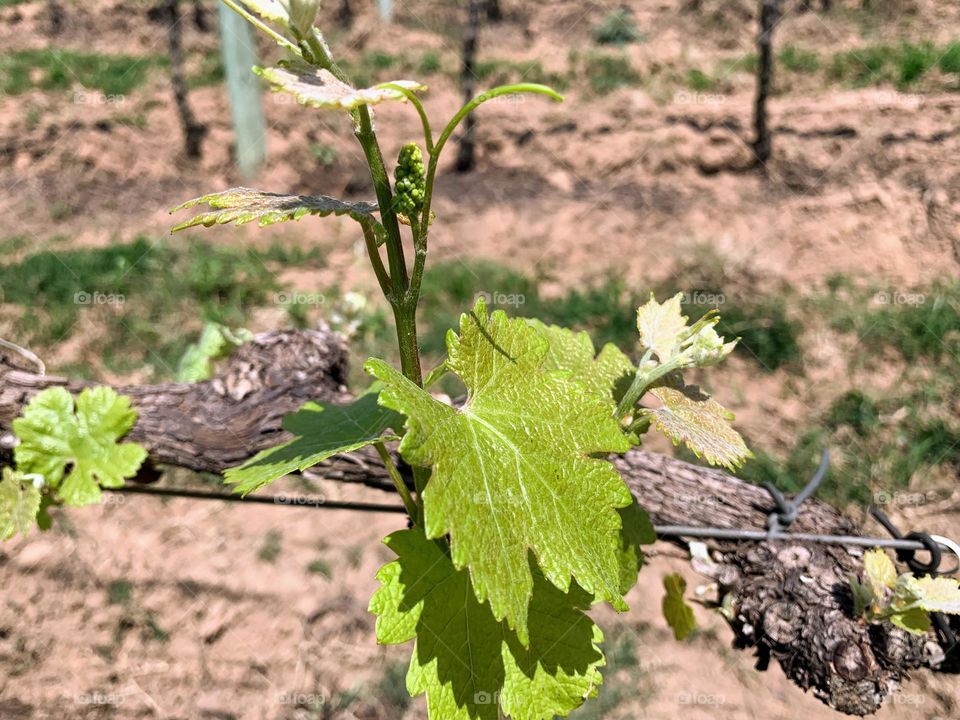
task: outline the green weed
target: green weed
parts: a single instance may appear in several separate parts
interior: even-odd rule
[[[598,25],[593,28],[592,34],[596,43],[604,45],[624,45],[641,41],[645,38],[642,33],[638,31],[633,21],[631,12],[626,7],[608,13]]]
[[[12,95],[18,95],[34,88],[45,90],[65,90],[78,86],[90,90],[98,90],[108,96],[123,96],[144,83],[151,69],[168,65],[167,57],[159,55],[141,56],[110,55],[46,48],[0,54],[0,91]]]
[[[263,541],[257,552],[257,556],[258,560],[268,563],[274,563],[278,558],[282,551],[282,533],[278,530],[271,528],[264,537]]]

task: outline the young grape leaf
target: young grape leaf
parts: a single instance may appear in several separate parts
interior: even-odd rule
[[[0,540],[6,540],[19,533],[26,535],[29,529],[35,525],[41,502],[41,492],[29,479],[23,477],[23,474],[8,467],[3,467],[0,483]]]
[[[239,226],[256,220],[261,228],[280,222],[297,220],[306,215],[348,215],[359,222],[380,226],[372,214],[378,210],[376,204],[367,202],[348,202],[325,196],[287,195],[260,191],[243,187],[239,187],[225,191],[206,195],[188,201],[172,209],[171,213],[205,204],[209,205],[214,211],[202,213],[173,227],[173,232],[200,225],[206,227],[234,222]]]
[[[663,583],[666,593],[662,602],[662,609],[663,615],[674,634],[676,640],[681,641],[685,639],[696,626],[693,610],[684,600],[684,595],[686,588],[686,580],[678,574],[671,574],[663,577]]]
[[[176,376],[176,382],[192,383],[210,379],[214,372],[213,362],[227,355],[234,349],[250,339],[253,335],[247,330],[242,328],[236,331],[218,323],[209,322],[205,324],[199,340],[189,346],[179,361]]]
[[[609,460],[590,457],[596,453],[625,452],[631,445],[612,416],[612,402],[599,400],[563,372],[543,370],[548,342],[522,319],[511,320],[500,310],[488,317],[482,298],[471,312],[461,317],[461,336],[448,332],[448,368],[462,379],[468,390],[468,399],[460,410],[436,400],[383,361],[369,360],[365,369],[387,385],[379,397],[383,404],[407,416],[407,432],[400,446],[401,455],[412,465],[434,468],[424,494],[426,534],[433,539],[450,533],[453,562],[457,568],[469,567],[479,601],[488,600],[497,619],[506,618],[524,643],[527,639],[527,608],[533,581],[527,561],[531,550],[547,579],[565,591],[573,577],[585,590],[623,610],[626,606],[619,591],[618,535],[621,527],[617,508],[629,506],[632,496]]]
[[[99,502],[101,497],[100,486],[114,488],[123,486],[125,478],[134,476],[148,453],[136,443],[116,443],[135,423],[137,415],[128,398],[107,387],[86,388],[75,399],[65,388],[55,386],[38,393],[25,408],[21,417],[13,421],[13,430],[21,442],[13,452],[20,472],[40,474],[51,488],[57,489],[59,497],[68,505],[84,505]],[[72,469],[64,478],[68,465]]]
[[[644,556],[640,546],[653,544],[657,538],[653,525],[648,515],[637,503],[634,497],[633,502],[628,506],[619,510],[622,524],[618,554],[620,561],[620,590],[624,595],[636,584],[639,572],[644,562]]]
[[[663,404],[659,408],[645,409],[641,412],[651,418],[658,429],[678,445],[683,442],[699,457],[704,457],[710,464],[723,466],[733,471],[752,455],[740,435],[729,423],[735,416],[696,386],[691,385],[680,388],[659,387],[649,391]]]
[[[854,617],[864,617],[877,599],[870,584],[862,582],[855,576],[850,576],[848,580],[854,604]]]
[[[504,622],[495,620],[489,605],[478,602],[468,571],[455,568],[441,541],[429,541],[419,528],[395,532],[384,541],[399,558],[378,571],[379,588],[370,601],[370,611],[377,615],[376,632],[379,643],[400,644],[416,639],[407,678],[407,690],[413,695],[426,694],[428,715],[435,720],[498,720],[502,713],[516,720],[547,720],[566,715],[596,693],[603,679],[598,669],[605,664],[599,645],[604,636],[586,614],[592,598],[576,585],[564,594],[535,570],[529,614],[529,650]]]
[[[946,576],[935,577],[925,576],[917,580],[920,596],[920,607],[929,612],[938,612],[952,614],[960,614],[960,581]]]
[[[931,621],[929,615],[921,608],[912,608],[902,613],[896,613],[890,616],[890,620],[892,624],[915,635],[921,636],[926,634],[931,628]]]
[[[269,82],[275,92],[285,92],[293,95],[300,104],[321,109],[337,109],[349,111],[363,105],[370,105],[388,101],[406,101],[406,96],[392,85],[412,91],[426,91],[426,86],[418,82],[409,80],[398,80],[367,88],[360,89],[354,88],[335,77],[329,70],[316,68],[302,63],[290,63],[283,67],[261,68],[254,68],[254,72]]]
[[[892,590],[897,582],[898,575],[895,567],[889,556],[881,549],[875,548],[865,552],[863,560],[865,577],[875,598],[884,598],[888,590]]]
[[[234,492],[246,495],[286,475],[307,469],[334,455],[351,451],[373,443],[400,439],[395,434],[385,434],[387,428],[400,428],[404,419],[387,408],[378,405],[376,391],[367,393],[348,405],[323,405],[311,402],[304,405],[297,412],[285,416],[282,423],[284,429],[296,436],[293,440],[261,452],[239,466],[228,469],[225,473],[226,483],[236,484]]]
[[[554,325],[547,325],[538,320],[528,318],[527,322],[547,339],[549,347],[543,366],[545,370],[567,370],[570,374],[570,378],[585,385],[588,391],[605,400],[617,401],[629,383],[636,370],[629,358],[612,343],[605,344],[599,355],[595,354],[594,346],[588,332],[576,332]]]
[[[637,322],[641,345],[645,348],[653,350],[661,364],[666,363],[678,352],[681,338],[687,328],[687,318],[681,314],[681,302],[683,294],[679,293],[661,304],[657,302],[652,292],[650,300],[638,309]]]

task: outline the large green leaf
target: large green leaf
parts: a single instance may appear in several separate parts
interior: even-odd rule
[[[58,496],[69,505],[83,505],[99,502],[101,497],[100,487],[116,488],[122,486],[125,478],[134,476],[148,453],[136,443],[117,443],[136,422],[137,412],[131,408],[129,398],[119,395],[109,387],[86,388],[75,398],[63,387],[48,388],[37,394],[13,423],[14,432],[20,441],[14,452],[19,472],[40,474],[50,487],[58,490]]]
[[[529,648],[525,647],[504,622],[497,621],[488,605],[478,602],[467,571],[455,568],[442,541],[428,541],[419,528],[394,533],[384,541],[398,555],[398,560],[383,567],[377,575],[381,585],[371,600],[370,610],[377,615],[376,630],[379,643],[398,644],[416,639],[406,683],[410,694],[426,694],[429,717],[435,720],[498,720],[501,711],[515,720],[545,720],[566,715],[596,692],[603,679],[598,669],[605,663],[598,645],[603,640],[601,631],[585,613],[592,598],[575,585],[566,594],[547,582],[539,572],[534,572],[529,614]]]
[[[35,525],[41,502],[41,495],[39,489],[19,472],[7,467],[3,467],[0,483],[0,540],[6,540],[19,533],[26,535],[29,529]]]
[[[347,215],[362,223],[378,224],[373,214],[377,209],[376,204],[367,202],[348,202],[325,196],[289,195],[267,192],[241,187],[210,194],[190,200],[172,209],[172,213],[207,203],[214,211],[202,213],[173,227],[172,232],[200,225],[210,227],[216,224],[228,224],[234,222],[239,226],[256,220],[261,227],[292,220],[297,220],[306,215]]]
[[[506,618],[524,643],[527,639],[527,608],[533,581],[527,559],[531,550],[548,580],[567,591],[572,577],[586,590],[624,610],[617,553],[621,523],[617,509],[630,505],[631,495],[610,461],[591,456],[598,453],[625,452],[631,445],[612,416],[613,404],[590,394],[582,384],[569,380],[567,372],[543,370],[549,344],[542,335],[523,320],[511,320],[500,310],[489,317],[481,299],[472,312],[462,315],[459,335],[448,333],[448,368],[462,379],[468,390],[467,402],[458,410],[435,399],[381,360],[369,360],[365,368],[385,383],[380,402],[407,416],[407,432],[399,448],[408,464],[434,468],[424,494],[426,533],[431,539],[450,534],[452,558],[456,568],[469,567],[478,599],[489,601],[496,619]]]
[[[339,80],[327,69],[318,69],[302,63],[291,63],[283,67],[254,68],[255,72],[271,84],[273,91],[291,93],[300,104],[323,109],[337,109],[349,111],[363,105],[377,104],[386,101],[406,101],[406,97],[397,87],[413,91],[423,91],[427,87],[419,82],[408,80],[398,80],[373,87],[357,89]]]
[[[226,470],[225,477],[227,482],[237,484],[233,491],[246,495],[283,476],[307,469],[336,454],[348,452],[373,443],[400,439],[395,435],[385,433],[388,428],[400,428],[404,419],[387,408],[378,405],[376,392],[370,392],[345,406],[308,403],[283,419],[283,428],[296,436],[293,440],[259,453],[242,465]]]
[[[548,352],[544,362],[544,370],[565,370],[569,372],[571,379],[583,383],[589,391],[605,400],[618,400],[622,391],[629,383],[636,370],[629,358],[612,343],[605,344],[598,356],[595,352],[593,342],[587,332],[576,332],[554,325],[547,325],[538,320],[533,319],[526,321],[548,340]]]
[[[660,408],[642,410],[653,420],[656,428],[672,439],[675,444],[685,443],[699,457],[704,457],[709,463],[735,469],[752,455],[738,432],[730,425],[733,415],[695,385],[680,388],[660,387],[649,391],[662,403]]]

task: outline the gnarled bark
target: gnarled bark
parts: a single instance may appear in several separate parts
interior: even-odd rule
[[[935,642],[916,638],[890,625],[868,626],[853,618],[847,577],[862,572],[861,549],[779,540],[770,542],[713,542],[716,564],[697,568],[717,581],[722,595],[727,597],[739,646],[756,648],[761,668],[774,657],[793,681],[839,711],[857,715],[873,713],[896,686],[904,672],[922,665],[937,666],[943,659]],[[128,439],[144,444],[153,462],[218,473],[285,438],[280,419],[307,401],[347,402],[347,348],[339,337],[323,328],[311,331],[260,334],[235,352],[214,380],[189,385],[170,383],[116,388],[132,398],[140,416]],[[687,525],[764,530],[773,505],[764,489],[744,483],[724,473],[639,449],[613,460],[635,496],[657,525]],[[36,374],[10,356],[0,362],[0,432],[8,433],[12,421],[32,395],[45,387],[62,386],[74,392],[92,384]],[[385,469],[374,453],[360,452],[321,466],[316,471],[331,479],[393,489]],[[804,503],[792,530],[833,534],[858,535],[855,524],[826,503],[813,500]]]

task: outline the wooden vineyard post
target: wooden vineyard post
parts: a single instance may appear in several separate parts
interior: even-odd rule
[[[221,41],[226,80],[235,135],[235,157],[242,176],[247,179],[255,175],[266,159],[266,124],[262,106],[259,80],[250,70],[257,62],[254,39],[247,22],[224,4],[219,4]]]

